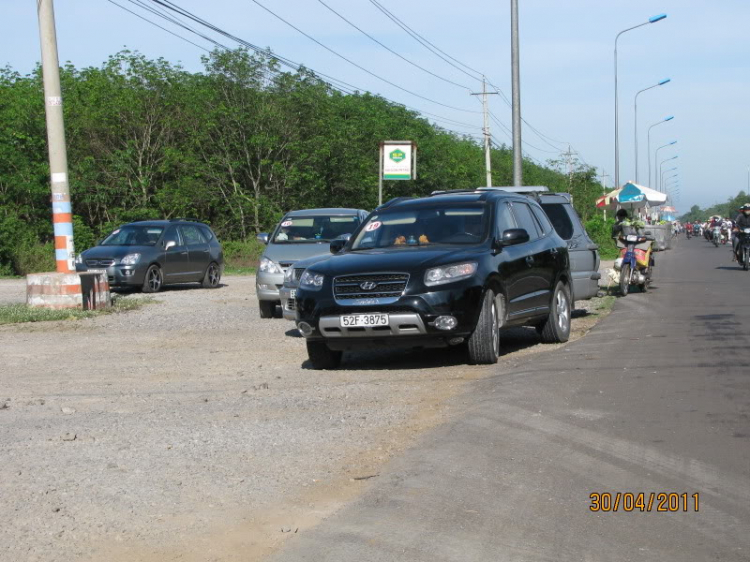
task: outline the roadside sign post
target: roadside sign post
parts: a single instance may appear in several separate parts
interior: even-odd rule
[[[378,204],[382,206],[383,200],[383,180],[411,180],[416,179],[416,159],[417,145],[412,141],[382,141],[380,145],[379,170],[379,195]]]

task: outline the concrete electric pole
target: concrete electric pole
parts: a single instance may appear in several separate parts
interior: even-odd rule
[[[487,96],[490,94],[497,94],[497,92],[487,92],[486,87],[486,80],[483,76],[483,89],[481,93],[471,93],[470,95],[482,95],[483,115],[483,129],[485,153],[486,179],[486,187],[492,187],[491,162],[491,139],[489,123],[489,113]]]
[[[49,159],[50,165],[53,219],[56,260],[56,269],[58,273],[70,273],[75,271],[72,214],[69,189],[67,160],[57,46],[53,4],[52,0],[37,0],[40,35]]]
[[[518,0],[511,0],[511,48],[512,70],[512,127],[513,149],[513,176],[514,186],[519,187],[523,185],[522,159],[521,120],[520,93],[520,73],[518,29]]]

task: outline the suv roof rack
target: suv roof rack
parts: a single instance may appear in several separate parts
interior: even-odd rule
[[[542,193],[549,192],[548,188],[544,186],[522,186],[520,187],[508,186],[506,187],[479,187],[474,191],[504,191],[512,193],[522,194],[529,193]]]
[[[378,206],[373,211],[381,210],[389,207],[395,204],[403,201],[410,200],[414,199],[414,197],[408,196],[397,197],[393,198]]]
[[[202,221],[198,219],[192,218],[175,218],[173,219],[169,219],[169,222],[180,222],[178,221],[194,222],[203,224],[207,224]]]

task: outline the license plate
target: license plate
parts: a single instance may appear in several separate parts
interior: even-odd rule
[[[340,317],[340,327],[361,327],[384,326],[389,326],[389,319],[388,314],[358,314],[354,315],[346,315]]]
[[[638,239],[637,235],[627,235],[626,240],[629,242],[636,242]]]
[[[293,290],[290,290],[289,298],[291,299],[295,299],[296,297],[296,289],[291,289]]]

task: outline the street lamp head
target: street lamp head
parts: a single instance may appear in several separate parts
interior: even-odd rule
[[[655,23],[664,19],[667,17],[667,14],[660,14],[649,18],[648,22],[651,23]]]
[[[672,80],[669,78],[663,80],[658,83],[659,86],[664,85],[670,82]]]
[[[673,117],[675,116],[669,116],[665,118],[664,121],[669,121],[675,118]]]
[[[676,139],[675,141],[670,142],[668,145],[673,145],[677,143]]]

